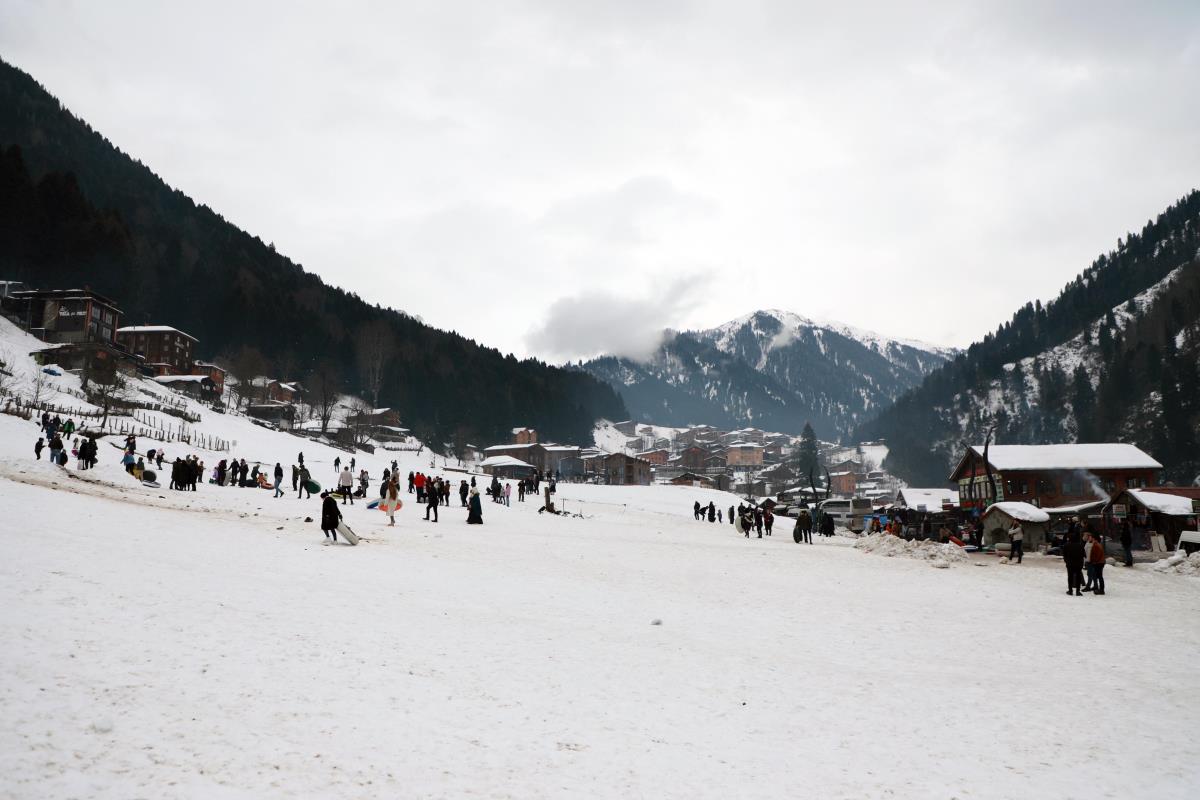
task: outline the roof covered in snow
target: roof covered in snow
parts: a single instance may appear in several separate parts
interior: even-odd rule
[[[1042,470],[1149,469],[1161,469],[1163,465],[1133,445],[1120,443],[1102,443],[1098,444],[1007,445],[993,445],[989,448],[988,459],[994,468],[1001,471]],[[984,447],[972,446],[971,450],[982,458]]]
[[[984,514],[985,517],[993,513],[1000,513],[1018,521],[1034,523],[1044,523],[1050,521],[1050,515],[1045,511],[1031,504],[1017,501],[1006,501],[992,504]]]
[[[116,333],[126,333],[130,334],[143,333],[161,333],[174,332],[193,340],[198,341],[195,337],[188,334],[173,327],[164,325],[145,325],[143,326],[130,326],[118,328]]]
[[[538,445],[532,444],[515,444],[495,445],[485,448],[485,452],[501,453],[505,451],[516,450],[526,450]]]
[[[196,383],[206,381],[211,381],[211,377],[204,375],[166,375],[154,377],[153,380],[161,384],[180,383]]]
[[[959,502],[958,492],[954,490],[938,488],[917,488],[907,487],[900,490],[897,496],[897,503],[911,509],[915,509],[922,505],[929,509],[940,509],[947,504],[957,506]]]
[[[485,459],[478,465],[481,467],[522,467],[534,469],[533,465],[529,464],[514,457],[505,455],[496,455]]]
[[[1174,516],[1190,516],[1194,514],[1193,498],[1189,496],[1155,491],[1151,489],[1131,489],[1126,492],[1149,511]],[[1200,490],[1196,490],[1196,495],[1200,498]]]

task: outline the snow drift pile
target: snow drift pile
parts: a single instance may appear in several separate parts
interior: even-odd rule
[[[962,548],[952,544],[945,544],[929,541],[908,541],[891,534],[881,533],[867,536],[856,541],[853,546],[865,552],[891,557],[901,556],[926,561],[932,566],[940,568],[947,568],[953,563],[964,563],[969,561],[967,554]]]
[[[1200,577],[1200,552],[1195,552],[1189,556],[1182,553],[1177,553],[1165,559],[1160,560],[1153,565],[1153,569],[1159,572],[1195,577]]]

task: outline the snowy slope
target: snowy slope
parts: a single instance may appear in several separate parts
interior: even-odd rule
[[[484,526],[466,526],[461,508],[444,509],[436,526],[407,504],[393,529],[360,503],[344,513],[366,542],[357,547],[320,547],[316,501],[206,485],[194,494],[146,490],[107,459],[91,476],[33,461],[24,447],[36,430],[28,422],[0,415],[0,495],[6,507],[36,512],[0,516],[0,637],[1,750],[0,795],[13,798],[550,797],[1079,797],[1080,774],[1092,775],[1090,789],[1114,797],[1188,798],[1194,793],[1200,724],[1190,705],[1143,678],[1143,663],[1185,664],[1200,658],[1200,630],[1177,622],[1200,614],[1200,582],[1139,567],[1110,577],[1108,598],[1063,598],[1059,567],[1033,554],[1022,568],[954,566],[938,571],[919,561],[863,554],[840,538],[797,547],[786,534],[750,541],[688,514],[693,500],[733,503],[730,495],[682,487],[561,486],[558,504],[584,517],[539,515],[534,504],[484,505]],[[1030,663],[1080,664],[1079,632],[1100,627],[1140,659],[1089,655],[1095,677],[997,698],[995,682],[961,677],[1026,674]],[[294,437],[268,431],[252,444],[256,458],[287,458]],[[992,625],[952,610],[978,595],[1006,610]],[[951,758],[928,742],[988,742],[987,759]],[[930,626],[912,608],[951,609]],[[1172,759],[1161,760],[1163,741],[1173,742]],[[1112,737],[1113,730],[1138,730],[1137,737]],[[383,461],[364,456],[373,473]]]

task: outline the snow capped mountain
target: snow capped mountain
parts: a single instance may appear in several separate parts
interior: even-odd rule
[[[644,363],[615,357],[597,358],[582,367],[620,391],[631,413],[638,420],[677,425],[699,422],[735,426],[749,424],[770,429],[798,433],[807,421],[825,438],[837,439],[871,414],[885,407],[956,353],[951,349],[890,338],[839,323],[817,322],[787,311],[757,311],[708,330],[668,333],[658,351]]]

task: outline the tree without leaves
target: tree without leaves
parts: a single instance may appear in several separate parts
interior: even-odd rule
[[[385,368],[395,352],[393,333],[389,325],[382,320],[377,319],[359,327],[356,336],[357,360],[363,387],[370,395],[373,407],[378,407]]]
[[[326,433],[336,405],[341,386],[341,377],[335,365],[329,361],[323,361],[315,369],[309,379],[312,402],[314,412],[320,421],[322,436]]]
[[[250,346],[242,346],[229,361],[231,372],[238,382],[238,408],[244,402],[250,401],[255,393],[253,383],[254,379],[263,376],[267,368],[267,362],[265,357],[257,348]],[[264,396],[266,391],[266,385],[260,388]]]

